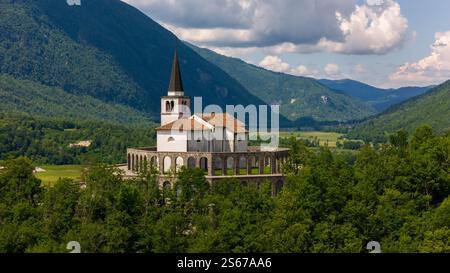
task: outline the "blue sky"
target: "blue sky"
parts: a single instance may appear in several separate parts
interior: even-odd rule
[[[222,54],[241,58],[246,61],[272,70],[296,75],[334,79],[349,78],[362,81],[380,87],[393,87],[417,85],[422,86],[440,83],[450,79],[450,12],[450,1],[443,0],[252,0],[123,0],[139,9],[183,39],[199,46],[206,47]]]

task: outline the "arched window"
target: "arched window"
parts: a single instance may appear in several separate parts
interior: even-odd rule
[[[195,158],[191,157],[188,159],[188,168],[191,169],[195,169],[196,167],[196,162]]]
[[[171,112],[171,111],[170,107],[171,109],[170,105],[171,106],[169,101],[167,101],[166,104],[166,112]]]
[[[163,169],[164,173],[168,173],[170,172],[172,167],[171,164],[172,166],[172,161],[171,157],[167,156],[164,159],[163,163],[164,163]]]
[[[177,172],[181,170],[181,169],[184,165],[184,161],[182,157],[178,157],[176,160],[176,168]]]
[[[152,168],[158,168],[158,158],[156,156],[152,156],[154,157],[151,157],[150,162],[150,166],[151,164]]]
[[[208,159],[204,157],[200,159],[200,168],[206,171],[208,170]]]
[[[173,137],[169,137],[168,140],[168,142],[174,142],[175,140],[175,138]]]

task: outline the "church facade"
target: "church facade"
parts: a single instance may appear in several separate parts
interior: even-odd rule
[[[176,181],[176,173],[184,167],[189,168],[202,168],[205,172],[206,178],[211,184],[232,178],[238,179],[244,183],[254,183],[258,184],[268,181],[272,183],[273,193],[277,193],[283,185],[284,179],[281,166],[288,156],[288,149],[278,149],[264,150],[259,147],[249,147],[249,132],[243,122],[226,113],[191,114],[190,108],[191,102],[189,97],[185,96],[177,52],[175,52],[168,94],[161,98],[161,125],[157,130],[157,147],[131,148],[127,149],[127,157],[126,172],[127,176],[135,176],[145,168],[158,171],[160,187],[171,188]]]

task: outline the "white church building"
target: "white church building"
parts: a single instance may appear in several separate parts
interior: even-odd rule
[[[128,162],[125,166],[128,176],[136,176],[143,170],[157,170],[161,187],[170,188],[176,181],[176,174],[182,167],[204,169],[207,180],[211,183],[222,181],[226,179],[234,178],[246,183],[260,183],[268,181],[273,183],[274,194],[282,187],[284,180],[281,166],[288,156],[288,149],[276,149],[264,152],[260,147],[249,147],[249,132],[243,122],[226,113],[190,113],[191,99],[185,96],[178,56],[175,51],[169,87],[167,95],[161,98],[161,125],[157,129],[157,147],[129,148],[127,152]]]

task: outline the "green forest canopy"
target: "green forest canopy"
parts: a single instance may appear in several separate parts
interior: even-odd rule
[[[33,118],[28,116],[6,115],[0,113],[0,160],[22,156],[27,156],[36,163],[61,165],[74,164],[85,164],[96,162],[114,164],[126,162],[126,149],[130,147],[138,147],[155,145],[156,140],[156,134],[153,123],[145,124],[128,125],[108,123],[100,121],[86,121],[80,120],[68,121],[63,119]],[[87,147],[72,148],[68,145],[88,140],[92,142],[91,146]]]
[[[53,188],[41,188],[39,179],[34,178],[32,161],[22,158],[6,161],[4,170],[0,171],[0,252],[65,252],[68,241],[80,241],[83,252],[171,252],[229,252],[238,253],[261,252],[317,252],[322,253],[345,252],[366,252],[365,246],[370,241],[380,241],[383,252],[450,252],[450,134],[435,135],[429,127],[422,127],[410,139],[404,130],[392,136],[389,143],[376,150],[367,145],[356,154],[334,153],[324,148],[317,152],[310,151],[301,141],[292,140],[290,158],[284,169],[287,176],[286,185],[278,196],[272,198],[269,184],[243,186],[239,181],[229,181],[218,184],[211,190],[201,170],[183,170],[173,190],[160,191],[154,176],[144,172],[140,177],[125,183],[112,168],[105,166],[93,166],[84,175],[86,189],[81,189],[79,184],[67,179],[60,180]]]

